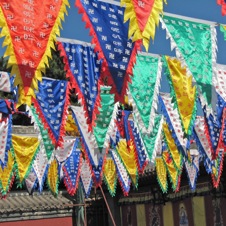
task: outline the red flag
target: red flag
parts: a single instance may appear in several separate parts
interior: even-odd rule
[[[42,79],[42,74],[45,70],[45,64],[48,65],[48,57],[51,57],[51,52],[50,47],[54,48],[54,41],[59,33],[59,28],[66,12],[66,5],[69,5],[68,0],[45,0],[41,1],[27,0],[16,1],[18,0],[5,0],[0,2],[0,26],[2,29],[0,37],[6,36],[2,46],[7,46],[4,56],[10,56],[8,66],[12,66],[12,74],[16,74],[15,85],[20,85],[20,91],[19,104],[25,103],[30,104],[30,100],[29,96],[34,96],[34,89],[37,89],[37,81]]]
[[[226,15],[226,4],[225,0],[217,0],[217,4],[222,6],[222,7],[221,11],[223,17],[224,16]]]

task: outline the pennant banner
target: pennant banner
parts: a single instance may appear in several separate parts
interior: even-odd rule
[[[189,145],[188,139],[184,137],[184,133],[182,127],[180,117],[177,109],[173,107],[172,100],[172,99],[168,93],[161,93],[160,97],[160,101],[162,108],[164,117],[165,117],[167,125],[168,125],[174,139],[176,145],[179,151],[185,156],[187,156],[187,152]]]
[[[176,169],[179,171],[177,172],[181,172],[182,166],[182,154],[179,152],[174,140],[167,124],[165,123],[163,123],[163,127],[165,142],[168,148],[168,151],[170,155],[171,156]]]
[[[58,178],[58,164],[56,159],[54,159],[50,165],[48,172],[47,179],[47,184],[50,190],[54,196],[57,196],[58,194],[59,176]]]
[[[118,2],[110,1],[112,2],[95,1],[95,2],[88,0],[77,0],[75,5],[79,8],[79,12],[83,14],[83,20],[87,23],[86,27],[90,28],[90,33],[93,37],[92,42],[95,46],[95,51],[99,51],[99,59],[103,59],[102,70],[101,76],[102,84],[112,86],[112,91],[115,95],[116,100],[119,101],[124,102],[124,96],[126,92],[127,87],[127,83],[132,72],[132,68],[135,61],[137,51],[140,47],[140,43],[137,42],[133,43],[131,39],[128,39],[128,23],[123,23],[123,17],[125,8],[118,5]]]
[[[99,151],[97,143],[93,134],[92,132],[88,130],[88,126],[86,122],[86,119],[84,115],[83,110],[81,107],[75,106],[71,106],[71,109],[73,113],[73,117],[74,117],[80,131],[80,133],[82,137],[84,145],[86,145],[85,151],[89,151],[91,152],[87,154],[87,160],[91,161],[91,164],[95,166],[98,166],[99,162],[99,158],[103,157],[102,156],[102,155]]]
[[[211,165],[212,157],[211,148],[210,148],[208,140],[206,136],[205,129],[205,120],[203,117],[199,116],[196,119],[195,124],[195,128],[194,126],[195,131],[194,136],[197,146],[198,150],[202,157],[203,155],[205,160],[206,161],[204,161],[207,173],[208,173],[212,172]]]
[[[133,77],[131,77],[132,82],[129,86],[128,94],[129,102],[132,103],[133,109],[134,118],[141,129],[142,133],[148,133],[148,134],[152,131],[154,124],[154,120],[157,109],[159,89],[160,87],[160,83],[162,68],[162,63],[160,57],[155,57],[150,55],[146,55],[138,54],[136,59],[136,63],[133,69]]]
[[[206,106],[205,108],[204,106],[203,113],[204,111],[205,127],[205,134],[208,142],[211,149],[212,154],[212,158],[216,159],[215,158],[218,153],[219,149],[223,148],[223,141],[221,135],[223,131],[223,125],[221,122],[221,121],[223,122],[222,117],[223,115],[221,116],[219,120],[211,114],[207,114]],[[218,108],[220,107],[218,104]]]
[[[13,83],[14,77],[11,77],[10,79],[10,74],[8,72],[0,71],[0,91],[9,93],[13,91]]]
[[[91,125],[95,118],[98,112],[98,108],[100,104],[99,96],[100,92],[99,84],[99,80],[101,68],[101,60],[98,60],[98,56],[97,53],[94,53],[94,48],[91,44],[74,40],[70,40],[66,39],[58,38],[58,48],[61,52],[61,57],[62,55],[65,65],[65,71],[67,72],[66,76],[70,79],[73,88],[75,88],[76,92],[81,103],[83,107],[85,115],[87,119],[87,123]]]
[[[158,26],[160,14],[162,14],[163,13],[163,0],[150,0],[152,1],[146,0],[139,1],[133,0],[121,0],[121,6],[125,6],[124,19],[125,22],[129,20],[130,20],[129,28],[128,37],[132,37],[133,35],[133,41],[139,40],[141,39],[143,40],[143,44],[146,50],[147,51],[148,51],[150,39],[154,40],[155,34],[155,26]],[[164,0],[165,4],[167,0]]]
[[[90,169],[88,161],[85,159],[83,159],[82,162],[81,169],[81,173],[80,177],[81,183],[85,193],[85,196],[88,197],[90,193],[92,186],[93,181],[92,178],[92,173]]]
[[[44,184],[44,182],[46,178],[49,166],[48,164],[48,160],[43,143],[41,143],[40,146],[39,150],[36,156],[33,164],[33,168],[36,175],[39,186],[39,192],[42,192]]]
[[[133,145],[135,145],[135,152],[137,163],[137,167],[139,171],[139,173],[143,173],[145,168],[148,163],[148,157],[145,151],[145,148],[141,139],[138,128],[132,120],[128,120],[129,126],[128,124],[130,137],[133,142]]]
[[[51,158],[54,148],[54,146],[51,139],[50,138],[48,132],[48,130],[44,128],[44,126],[40,120],[39,120],[37,112],[36,114],[36,109],[31,105],[29,108],[27,105],[27,110],[29,115],[34,123],[34,127],[36,131],[38,131],[40,143],[43,143],[48,160]]]
[[[226,14],[226,4],[225,0],[217,0],[217,4],[220,5],[221,5],[221,12],[222,16],[225,16]]]
[[[224,38],[225,41],[226,39],[226,25],[222,24],[220,24],[220,30],[223,34]]]
[[[222,150],[221,149],[218,153],[218,155],[216,159],[212,161],[213,165],[212,163],[212,174],[211,174],[213,185],[216,188],[218,188],[220,181],[220,179],[222,174],[224,159],[224,151]]]
[[[118,177],[119,182],[124,195],[124,196],[128,196],[128,194],[130,190],[131,181],[128,173],[122,162],[116,153],[116,151],[112,150],[110,152],[115,164]]]
[[[3,170],[0,166],[0,183],[1,195],[4,196],[9,192],[13,184],[15,176],[14,173],[15,166],[13,156],[11,151],[9,151],[8,156],[8,160],[7,165],[6,165]]]
[[[195,156],[193,160],[193,161],[197,163],[189,163],[186,159],[185,162],[185,167],[187,174],[189,182],[189,183],[191,190],[195,190],[196,188],[196,182],[199,170],[197,169],[196,165],[199,164],[199,156]]]
[[[138,185],[138,173],[136,163],[135,151],[134,149],[130,150],[128,149],[126,140],[124,139],[120,139],[120,140],[118,143],[116,148],[117,152],[116,152],[119,156],[119,157],[128,173],[135,187],[139,186]]]
[[[204,23],[201,21],[188,18],[184,19],[175,15],[165,14],[161,21],[163,29],[166,29],[167,34],[167,38],[170,38],[172,51],[175,47],[177,58],[182,62],[182,66],[186,65],[188,77],[192,75],[195,80],[197,84],[198,91],[204,96],[204,104],[211,105],[212,93],[212,78],[215,71],[216,57],[216,34],[215,23],[210,24]]]
[[[162,131],[163,120],[162,116],[158,115],[157,114],[154,120],[154,125],[152,133],[149,135],[150,134],[146,134],[140,133],[141,138],[145,148],[145,150],[148,155],[149,160],[153,163],[154,163],[154,159],[156,155],[156,153],[160,150],[162,139],[161,135]]]
[[[62,147],[58,147],[54,150],[54,154],[59,163],[65,162],[71,154],[73,150],[76,139],[71,137],[65,137],[67,136],[63,137],[63,145]]]
[[[56,147],[61,146],[63,141],[62,138],[65,133],[65,128],[66,118],[68,113],[69,99],[69,85],[67,81],[44,78],[40,84],[39,82],[39,92],[36,93],[37,99],[33,99],[34,105],[38,114],[40,119],[44,125],[44,127],[48,130],[49,136]]]
[[[103,177],[106,184],[108,188],[108,190],[111,195],[111,196],[115,196],[116,191],[117,179],[116,171],[116,167],[114,163],[113,159],[109,158],[107,158],[105,164],[104,163],[103,176],[105,177]]]
[[[182,124],[182,127],[186,135],[188,136],[192,134],[192,130],[194,123],[196,115],[197,110],[196,101],[196,87],[192,85],[192,76],[188,76],[186,72],[186,68],[182,67],[181,63],[178,59],[165,56],[165,60],[167,71],[166,69],[167,72],[169,83],[171,87],[172,101],[176,107],[177,107]]]
[[[25,180],[25,183],[29,194],[32,194],[32,192],[36,186],[37,182],[37,177],[34,171],[35,170],[31,170],[29,175],[28,176]]]
[[[54,42],[57,36],[60,32],[61,22],[64,18],[64,14],[67,13],[66,6],[70,6],[67,0],[61,0],[57,1],[53,0],[43,1],[31,1],[23,0],[19,2],[15,0],[7,0],[0,3],[0,25],[1,29],[0,37],[5,37],[3,44],[3,46],[7,46],[4,56],[9,56],[8,66],[12,66],[12,70],[11,74],[16,74],[15,85],[20,85],[19,105],[25,103],[29,105],[31,104],[31,96],[35,97],[34,89],[38,89],[38,80],[41,81],[42,77],[42,72],[45,72],[45,65],[48,65],[48,57],[51,57],[51,48],[54,48]]]
[[[80,130],[80,134],[81,134],[86,155],[86,157],[90,162],[95,178],[95,182],[97,185],[101,182],[103,162],[104,162],[110,143],[110,137],[115,129],[114,127],[115,123],[116,116],[118,109],[118,103],[114,104],[114,95],[109,93],[111,87],[105,87],[101,86],[101,92],[100,96],[101,104],[99,109],[99,113],[95,121],[95,124],[93,129],[93,133],[88,132],[88,127],[85,120],[83,112],[80,107],[71,107]]]
[[[2,120],[0,118],[0,163],[2,168],[4,168],[4,167],[7,163],[8,156],[8,152],[10,149],[12,141],[12,115],[10,114]]]
[[[226,89],[225,91],[226,83],[226,65],[223,65],[217,64],[217,71],[214,78],[213,79],[213,83],[215,87],[218,94],[222,97],[225,102],[226,102]]]
[[[26,179],[30,172],[35,157],[39,150],[39,143],[40,145],[38,138],[34,137],[29,137],[12,135],[12,153],[14,157],[16,168],[16,174],[18,181],[18,186],[22,186],[23,181]]]
[[[76,140],[76,141],[73,148],[72,153],[68,159],[66,161],[63,167],[64,177],[64,182],[66,187],[69,194],[73,196],[75,194],[78,187],[79,180],[80,176],[82,159],[81,151],[78,149],[77,148],[78,144],[78,140]]]
[[[173,191],[177,191],[179,189],[180,183],[179,184],[180,180],[181,172],[183,171],[178,171],[174,165],[172,158],[171,158],[169,153],[166,149],[166,151],[164,151],[162,155],[163,157],[164,163],[166,167],[168,173],[172,186]]]
[[[163,193],[166,193],[168,189],[167,174],[166,167],[162,158],[163,157],[156,157],[155,161],[156,173],[157,179]]]

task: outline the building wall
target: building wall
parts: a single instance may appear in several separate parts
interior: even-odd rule
[[[138,204],[126,202],[127,204],[121,206],[121,219],[122,225],[133,226],[205,226],[222,225],[226,225],[226,199],[208,195],[206,196],[197,196],[183,199],[179,201],[174,201],[168,202],[164,205],[154,205],[150,203],[136,203]]]
[[[72,221],[72,217],[67,217],[63,218],[54,218],[48,219],[30,220],[22,221],[8,222],[4,222],[0,223],[0,226],[73,226]]]

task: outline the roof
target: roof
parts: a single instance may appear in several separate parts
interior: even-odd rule
[[[54,197],[50,192],[44,192],[40,193],[36,192],[30,195],[26,192],[11,192],[6,199],[0,199],[0,222],[5,221],[21,220],[30,219],[50,218],[57,217],[63,217],[72,216],[72,211],[74,202],[73,197],[71,197],[65,192],[59,192],[58,196]]]

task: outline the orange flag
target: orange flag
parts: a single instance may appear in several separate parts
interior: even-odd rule
[[[135,41],[141,39],[143,40],[143,44],[147,52],[149,47],[150,37],[154,40],[155,32],[155,26],[159,24],[159,20],[160,14],[164,13],[163,12],[163,0],[121,0],[121,6],[125,6],[124,21],[125,22],[129,20],[130,20],[129,31],[128,37],[132,37],[133,35],[133,41]],[[165,4],[167,0],[164,0]]]
[[[15,0],[5,0],[0,2],[0,29],[1,27],[0,37],[5,37],[3,44],[3,46],[7,46],[4,56],[5,57],[9,56],[8,67],[12,66],[11,74],[16,74],[15,85],[19,85],[19,105],[23,103],[31,105],[31,96],[35,96],[33,90],[38,88],[37,86],[38,80],[41,80],[42,76],[41,72],[45,72],[45,65],[48,65],[48,57],[51,57],[51,51],[50,47],[54,49],[54,42],[57,34],[59,37],[59,27],[61,27],[61,20],[64,20],[64,15],[66,13],[66,6],[69,6],[68,0],[45,0],[41,1],[27,0],[23,0],[19,1]]]

